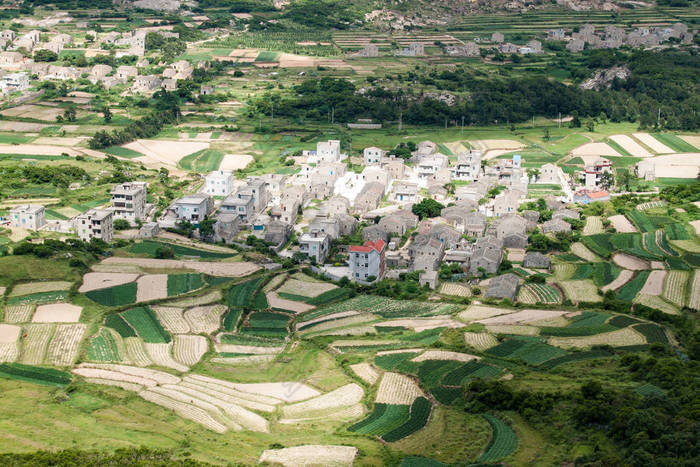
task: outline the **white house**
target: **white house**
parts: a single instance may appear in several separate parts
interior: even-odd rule
[[[213,171],[206,175],[205,180],[205,186],[203,191],[208,194],[214,196],[226,196],[232,192],[234,187],[234,177],[232,171],[217,170],[219,171]]]
[[[30,204],[26,205],[20,205],[13,208],[10,212],[11,225],[15,228],[22,228],[32,230],[39,230],[46,223],[45,218],[45,208],[40,205],[33,205]]]
[[[316,152],[317,162],[336,162],[340,160],[340,140],[330,140],[325,142],[318,142]]]
[[[212,207],[212,200],[207,194],[196,194],[182,197],[174,201],[170,208],[170,210],[174,212],[179,220],[185,220],[197,223],[205,219],[211,211]]]
[[[299,240],[299,251],[308,255],[308,257],[313,259],[318,263],[323,263],[325,260],[330,250],[330,244],[331,246],[330,238],[327,234],[314,230],[308,233],[304,233]]]
[[[126,182],[114,187],[111,192],[111,198],[112,206],[110,209],[114,214],[114,218],[124,219],[132,223],[139,219],[143,220],[146,216],[146,208],[147,186],[147,182]]]
[[[481,161],[482,155],[481,151],[475,150],[471,150],[468,152],[463,152],[459,154],[457,164],[452,170],[452,179],[467,181],[473,181],[477,179],[481,171]]]
[[[111,242],[113,238],[113,215],[112,211],[91,209],[85,213],[80,215],[75,218],[75,227],[81,240],[85,241],[89,241],[94,238],[100,239],[106,242]]]
[[[369,147],[364,149],[363,154],[363,161],[366,166],[372,165],[380,165],[382,161],[384,155],[384,151],[379,148],[375,147]]]
[[[367,241],[362,245],[351,245],[349,248],[349,265],[351,273],[351,279],[362,282],[372,282],[367,279],[379,280],[383,277],[385,270],[385,243],[381,238],[375,242]]]

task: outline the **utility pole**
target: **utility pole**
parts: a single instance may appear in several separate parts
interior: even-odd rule
[[[559,112],[558,115],[558,128],[561,128],[561,112]]]
[[[399,121],[399,131],[402,131],[402,112],[400,112]]]
[[[332,107],[331,118],[331,124],[334,124],[334,107]]]
[[[447,129],[448,120],[449,119],[445,118],[445,129]]]
[[[657,121],[657,127],[661,126],[660,125],[660,107],[658,108]]]
[[[274,101],[272,101],[271,104],[271,119],[273,123],[274,121]]]
[[[536,127],[535,126],[534,119],[534,114],[532,117],[532,128]]]
[[[463,134],[464,128],[464,122],[465,118],[463,115],[461,118],[461,134]]]

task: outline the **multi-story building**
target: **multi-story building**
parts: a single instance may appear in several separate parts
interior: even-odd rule
[[[371,165],[377,165],[381,164],[384,155],[384,151],[379,148],[375,147],[369,147],[364,149],[363,154],[363,158],[364,164],[368,166]]]
[[[351,245],[349,248],[349,264],[352,280],[363,282],[372,282],[368,279],[380,280],[383,276],[385,271],[385,242],[380,239],[375,242],[368,241],[361,245]]]
[[[100,239],[106,242],[111,242],[113,238],[113,212],[108,210],[102,210],[92,209],[75,218],[75,227],[81,240],[85,241],[89,241],[94,238]]]
[[[146,216],[146,206],[147,182],[126,182],[114,187],[111,192],[111,200],[112,206],[110,210],[114,213],[114,218],[126,220],[133,223],[137,220],[143,220]]]
[[[325,260],[330,250],[331,241],[329,235],[313,229],[311,232],[305,233],[299,238],[299,251],[306,254],[310,258],[314,259],[318,263],[323,263]]]
[[[12,227],[17,228],[22,228],[32,230],[38,230],[46,223],[45,218],[45,210],[43,206],[39,205],[33,205],[30,204],[26,205],[20,205],[15,207],[10,210],[10,218]]]
[[[453,170],[452,178],[458,180],[469,181],[473,181],[477,179],[481,171],[481,161],[482,155],[481,151],[475,150],[471,150],[468,152],[459,153],[457,164]]]
[[[206,218],[212,210],[213,204],[211,197],[205,194],[196,194],[182,197],[174,201],[170,208],[171,212],[175,213],[178,219],[194,223],[198,223]]]
[[[233,191],[234,185],[234,180],[233,173],[229,171],[217,170],[219,171],[213,171],[206,175],[205,180],[205,186],[203,191],[208,194],[214,196],[227,196]]]
[[[609,159],[601,158],[595,161],[592,165],[586,166],[584,171],[585,187],[587,189],[595,189],[601,187],[602,177],[604,173],[612,174],[612,163]]]

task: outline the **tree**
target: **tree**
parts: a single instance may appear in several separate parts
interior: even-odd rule
[[[629,186],[631,181],[631,177],[629,171],[627,170],[618,170],[617,175],[617,185],[620,186],[624,186],[626,191],[629,191]]]
[[[173,248],[166,246],[161,246],[156,249],[154,253],[154,257],[158,259],[170,259],[175,257],[175,254]]]
[[[120,231],[123,230],[127,230],[131,228],[131,225],[127,220],[123,219],[115,219],[113,222],[113,228]]]
[[[199,225],[199,233],[202,238],[211,238],[214,234],[214,225],[217,221],[214,219],[204,219]]]
[[[529,168],[531,169],[527,169],[527,171],[528,177],[536,181],[539,177],[540,173],[540,170],[535,168]]]
[[[422,201],[412,206],[412,212],[416,215],[421,219],[430,218],[439,216],[441,211],[445,207],[441,203],[429,198],[427,198]]]
[[[58,60],[58,55],[54,52],[46,49],[42,49],[34,52],[34,60],[37,62],[52,62]]]
[[[111,121],[112,117],[112,115],[111,111],[108,106],[104,106],[102,110],[104,121],[105,123],[109,123]]]
[[[603,188],[607,190],[608,189],[614,185],[614,177],[612,173],[608,172],[603,172],[601,175],[600,180],[600,184]]]
[[[545,141],[549,141],[550,137],[550,132],[548,128],[545,128],[544,131],[543,140]]]

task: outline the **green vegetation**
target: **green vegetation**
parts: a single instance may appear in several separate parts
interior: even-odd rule
[[[197,273],[188,273],[186,274],[169,274],[167,280],[167,292],[168,296],[175,296],[187,293],[200,288],[205,285],[202,275]]]
[[[233,286],[228,292],[226,296],[226,303],[231,308],[249,308],[255,293],[262,284],[263,278],[254,279],[239,283]]]
[[[143,157],[145,155],[136,151],[126,148],[119,146],[111,146],[102,150],[106,153],[125,158],[131,159],[139,157]]]
[[[170,334],[166,331],[158,320],[154,312],[149,307],[138,307],[122,312],[120,315],[137,333],[146,343],[168,343],[171,339]]]
[[[635,298],[644,285],[650,273],[649,271],[639,271],[631,280],[624,285],[617,291],[616,296],[619,300],[630,302]]]
[[[410,415],[410,406],[406,405],[402,405],[375,403],[374,408],[368,417],[348,428],[349,431],[367,435],[382,436],[405,424],[408,420]]]
[[[8,298],[7,303],[11,305],[38,304],[65,301],[68,295],[68,291],[51,291],[49,292],[41,292],[20,296],[12,297]]]
[[[658,343],[667,344],[669,343],[667,335],[662,327],[652,323],[644,323],[642,324],[638,324],[633,326],[634,329],[642,334],[646,338],[648,343]]]
[[[116,341],[110,332],[106,329],[101,329],[98,335],[96,336],[90,341],[88,349],[88,358],[93,361],[108,362],[115,362],[120,361],[119,353]]]
[[[136,243],[129,248],[129,252],[136,254],[145,254],[154,256],[158,248],[167,247],[172,249],[176,256],[183,257],[194,257],[204,259],[213,259],[228,258],[233,256],[237,253],[232,250],[231,254],[193,248],[171,243],[167,243],[147,240],[142,242]]]
[[[404,438],[423,428],[427,424],[432,407],[430,402],[425,397],[418,397],[411,406],[409,418],[405,423],[383,435],[381,438],[388,442],[394,442]]]
[[[26,365],[18,363],[0,363],[0,377],[21,380],[39,384],[54,386],[65,386],[71,382],[71,375],[67,372],[49,368]]]
[[[109,306],[121,306],[131,304],[136,302],[137,292],[137,283],[134,282],[124,284],[107,288],[90,291],[85,293],[88,298],[102,305]]]
[[[491,439],[485,451],[478,459],[479,462],[495,462],[505,458],[512,454],[518,448],[518,439],[513,429],[501,420],[489,414],[483,414],[484,419],[489,423],[493,431]]]
[[[261,337],[276,338],[283,338],[287,335],[288,331],[287,327],[290,320],[290,316],[282,313],[270,312],[252,312],[246,319],[239,331],[243,334]]]
[[[243,312],[239,309],[230,309],[225,315],[223,321],[223,331],[233,332],[235,331],[238,323]]]

